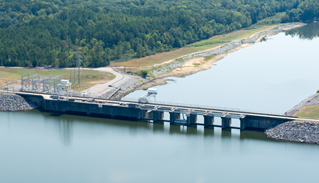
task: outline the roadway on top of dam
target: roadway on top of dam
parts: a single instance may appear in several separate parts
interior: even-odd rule
[[[299,118],[294,116],[289,116],[273,114],[259,113],[243,111],[232,110],[228,109],[220,109],[205,107],[186,106],[170,104],[150,103],[144,104],[136,102],[130,101],[122,101],[112,100],[100,99],[96,99],[92,102],[87,101],[88,98],[80,97],[74,97],[75,101],[71,102],[87,103],[105,105],[112,106],[131,107],[127,104],[134,104],[139,106],[139,108],[150,111],[171,112],[185,114],[203,115],[207,115],[217,117],[235,118],[236,119],[243,118],[246,116],[263,117],[270,118],[283,119],[295,121],[306,121],[319,122],[319,120]],[[21,94],[38,95],[42,96],[45,100],[58,100],[51,98],[51,95],[38,93],[20,92],[16,92],[16,94]]]

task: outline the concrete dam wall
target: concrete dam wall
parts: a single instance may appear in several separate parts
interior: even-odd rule
[[[67,113],[69,114],[86,115],[103,117],[114,118],[134,120],[140,120],[143,118],[141,109],[137,108],[131,108],[119,106],[105,105],[99,105],[96,103],[73,102],[67,101],[50,99],[46,99],[41,95],[18,94],[36,104],[44,110],[47,111]]]
[[[149,120],[153,122],[169,122],[173,125],[184,125],[192,127],[202,125],[206,128],[213,127],[220,127],[223,129],[227,129],[234,128],[242,130],[254,130],[263,131],[269,128],[271,128],[288,121],[294,121],[297,117],[246,112],[203,108],[198,108],[183,106],[178,106],[159,104],[141,104],[134,102],[129,102],[106,100],[101,100],[89,102],[83,98],[78,98],[74,101],[59,100],[51,98],[50,95],[21,92],[17,94],[34,103],[42,109],[46,111],[59,112],[78,115],[85,115],[109,118],[113,118],[131,120]],[[233,127],[231,124],[233,119],[240,119],[240,127]],[[214,124],[214,118],[218,117],[221,117],[221,125]],[[204,116],[204,123],[197,123],[197,116]],[[164,112],[169,112],[169,120],[164,120]],[[181,119],[181,115],[186,115],[188,119]]]

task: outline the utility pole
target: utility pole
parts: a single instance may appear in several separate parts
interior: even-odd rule
[[[80,88],[80,79],[81,81],[80,76],[81,76],[80,71],[82,61],[81,58],[82,60],[82,55],[81,48],[78,48],[77,51],[77,60],[78,74],[78,84]]]

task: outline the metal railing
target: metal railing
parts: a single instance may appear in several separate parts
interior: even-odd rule
[[[8,89],[0,90],[0,93],[11,93],[11,94],[15,93],[14,87],[13,89],[6,88]]]
[[[149,102],[149,104],[157,105],[156,104],[162,105],[166,105],[180,107],[198,108],[200,108],[209,110],[216,109],[216,110],[231,111],[248,113],[264,114],[277,115],[278,115],[282,116],[283,114],[282,113],[274,112],[269,112],[253,110],[246,110],[237,108],[223,107],[215,106],[203,105],[193,104],[179,103],[171,102],[158,101],[154,102]],[[138,100],[137,99],[129,98],[125,98],[121,100],[123,101],[132,102],[138,102]]]
[[[270,112],[251,110],[247,110],[236,108],[223,107],[215,106],[203,105],[193,104],[179,103],[171,102],[157,101],[155,102],[150,102],[147,104],[158,105],[165,105],[173,107],[178,107],[197,108],[211,110],[231,111],[234,112],[250,113],[266,115],[283,116],[283,114],[274,112]],[[138,103],[138,99],[129,98],[125,98],[123,99],[115,100],[111,100],[114,101],[133,102],[134,102]],[[104,99],[93,97],[82,97],[81,95],[81,98],[92,98],[102,100],[107,100],[109,99]],[[49,94],[51,93],[32,92],[28,91],[30,92],[25,92],[28,93]],[[289,117],[293,117],[291,116],[286,116]],[[5,93],[7,92],[6,90]]]

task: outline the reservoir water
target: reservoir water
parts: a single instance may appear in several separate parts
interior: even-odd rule
[[[318,49],[319,39],[312,37],[304,37],[301,40],[297,35],[292,38],[290,34],[294,34],[296,30],[287,32],[288,36],[283,33],[270,37],[266,42],[258,43],[235,52],[228,55],[223,59],[219,61],[212,68],[184,78],[169,78],[175,80],[166,85],[157,86],[158,94],[155,100],[176,103],[196,104],[230,108],[234,108],[251,111],[274,113],[282,114],[309,96],[315,93],[319,88],[319,72],[317,71],[319,67]],[[145,91],[140,90],[129,94],[126,98],[131,99],[135,99],[145,94]],[[299,29],[303,29],[303,33],[312,30],[319,30],[319,24],[315,23]]]
[[[315,145],[286,142],[279,142],[268,138],[261,132],[232,130],[222,132],[220,128],[211,129],[171,126],[167,123],[157,124],[68,115],[56,114],[34,110],[25,112],[0,112],[0,183],[20,183],[24,182],[41,183],[67,183],[71,182],[86,183],[98,183],[103,182],[118,183],[155,183],[172,182],[195,183],[228,182],[317,182],[317,168],[319,161],[319,146]],[[184,78],[172,78],[176,81],[157,87],[159,92],[157,99],[161,101],[236,108],[277,113],[283,113],[319,89],[317,69],[319,65],[317,56],[319,40],[317,36],[319,31],[318,24],[312,24],[298,29],[270,37],[267,41],[240,50],[227,56],[210,69]],[[135,91],[126,98],[136,98],[145,93],[145,91]]]

